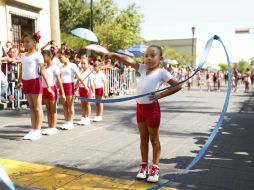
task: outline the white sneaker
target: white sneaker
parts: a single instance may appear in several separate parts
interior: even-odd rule
[[[145,179],[147,177],[148,171],[148,164],[146,163],[142,163],[141,165],[140,163],[140,168],[136,177],[138,179]]]
[[[68,122],[65,126],[64,130],[69,130],[74,128],[73,122]]]
[[[89,117],[86,117],[84,125],[86,125],[86,126],[91,124],[91,121]]]
[[[48,129],[44,129],[42,132],[43,135],[52,135],[57,134],[57,129],[55,128],[46,128]]]
[[[25,135],[23,139],[26,140],[36,140],[42,137],[41,131],[39,130],[34,130],[30,131],[27,135]]]
[[[78,125],[85,125],[86,121],[86,119],[87,118],[83,117],[82,118],[78,123]]]
[[[102,120],[102,116],[95,116],[93,120],[95,122],[103,121]]]
[[[158,182],[159,178],[159,167],[156,165],[152,165],[154,166],[150,166],[149,172],[149,176],[147,180],[149,182],[155,183]]]
[[[61,126],[57,127],[62,130],[65,130],[67,123],[62,124]]]

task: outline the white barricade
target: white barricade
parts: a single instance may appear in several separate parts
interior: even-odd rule
[[[107,68],[109,69],[105,69],[104,71],[107,77],[107,91],[109,95],[109,96],[123,94],[133,94],[135,93],[136,85],[136,71],[133,69],[124,68],[126,69],[111,68]]]

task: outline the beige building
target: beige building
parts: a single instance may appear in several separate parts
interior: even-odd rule
[[[149,46],[150,45],[154,44],[155,45],[170,47],[178,52],[192,56],[192,41],[193,43],[193,65],[192,63],[188,63],[186,64],[191,64],[194,68],[198,65],[204,50],[205,44],[207,42],[204,42],[196,38],[192,39],[193,38],[190,38],[186,39],[180,39],[160,40],[154,40],[148,41]],[[211,49],[205,65],[204,66],[206,67],[211,66],[209,67],[217,68],[219,63],[226,63],[226,58],[222,48],[217,44],[219,43],[214,43]]]
[[[26,33],[33,33],[39,31],[42,37],[40,41],[40,46],[45,44],[52,39],[55,40],[60,45],[60,30],[59,17],[58,0],[0,0],[0,40],[3,46],[6,41],[11,41],[19,48],[22,42],[22,36]]]

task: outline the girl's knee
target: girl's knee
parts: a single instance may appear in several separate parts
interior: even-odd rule
[[[150,139],[151,143],[153,147],[156,146],[160,146],[160,142],[159,138],[153,138],[155,139]]]
[[[74,111],[71,109],[69,109],[68,112],[71,116],[72,115],[74,114]]]
[[[141,144],[148,144],[149,142],[149,136],[142,136],[141,139]]]
[[[42,110],[43,109],[39,106],[35,107],[34,107],[33,111],[37,113],[41,112]]]
[[[56,114],[57,112],[58,111],[54,108],[50,108],[50,113],[52,114]]]

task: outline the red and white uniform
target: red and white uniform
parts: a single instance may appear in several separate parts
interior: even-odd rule
[[[45,73],[48,81],[51,88],[54,93],[54,94],[49,93],[47,89],[47,85],[45,81],[44,82],[44,78],[42,81],[43,91],[43,99],[48,99],[52,101],[53,101],[57,100],[57,96],[56,79],[56,75],[60,75],[60,70],[57,65],[54,65],[50,66],[51,67],[45,69]]]
[[[40,52],[36,52],[31,55],[27,56],[26,56],[25,52],[22,56],[22,76],[23,90],[25,94],[30,94],[28,93],[35,94],[41,94],[42,92],[42,85],[41,80],[39,75],[39,71],[40,65],[41,65],[45,62],[44,61],[42,54]]]
[[[92,72],[91,74],[92,70],[88,69],[84,72],[83,72],[80,74],[82,79],[86,85],[86,87],[90,90],[86,90],[84,87],[83,83],[80,82],[79,85],[79,93],[80,97],[87,98],[91,98],[92,96],[91,85],[90,87],[91,82],[93,79],[93,74]]]
[[[155,91],[159,89],[160,85],[172,79],[173,77],[170,73],[163,68],[164,69],[159,69],[151,74],[147,75],[147,66],[143,64],[139,64],[139,68],[138,72],[140,73],[140,77],[139,81],[137,85],[137,95],[139,95]],[[145,97],[138,98],[137,101],[137,109],[136,111],[137,123],[145,122],[149,128],[158,128],[160,124],[161,113],[160,112],[160,107],[158,101],[157,102],[153,102],[153,101],[149,99],[149,96],[143,96]]]
[[[31,55],[27,57],[25,53],[22,56],[22,79],[24,80],[28,80],[35,79],[40,77],[39,74],[39,69],[40,65],[44,64],[44,60],[42,54],[38,52],[36,52]]]
[[[76,73],[80,73],[79,72],[78,68],[76,64],[72,63],[69,62],[67,65],[63,65],[60,69],[61,79],[62,84],[63,84],[64,91],[66,96],[73,96],[74,94],[74,81]]]
[[[94,79],[95,95],[98,96],[103,96],[104,94],[104,82],[106,82],[106,76],[103,72],[99,72],[95,74],[94,73],[93,81]]]

